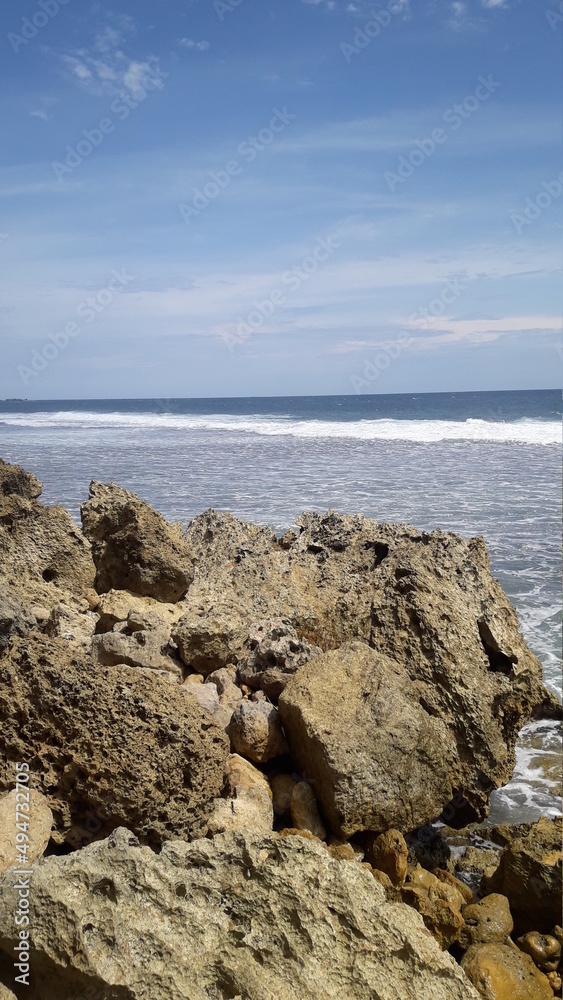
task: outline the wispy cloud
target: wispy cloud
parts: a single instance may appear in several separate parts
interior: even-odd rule
[[[185,48],[202,52],[208,51],[210,48],[210,43],[206,40],[197,41],[188,37],[178,39],[178,44]]]

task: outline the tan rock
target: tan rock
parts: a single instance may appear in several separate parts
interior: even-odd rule
[[[9,464],[0,459],[0,496],[16,496],[30,500],[35,500],[41,495],[43,487],[41,483],[33,474],[26,471],[20,467]]]
[[[290,811],[292,794],[297,782],[290,774],[278,774],[271,779],[270,783],[273,795],[274,811],[278,817],[285,815]]]
[[[469,980],[476,988],[483,1000],[552,1000],[553,995],[551,987],[545,975],[538,970],[529,956],[508,945],[496,943],[471,947],[462,960],[462,967]]]
[[[239,679],[251,688],[259,688],[276,703],[291,676],[305,663],[313,657],[322,653],[321,649],[300,638],[297,632],[288,621],[280,618],[265,620],[251,624],[248,640],[250,651],[242,660],[239,666]]]
[[[308,782],[303,781],[295,784],[292,793],[290,808],[293,826],[298,829],[307,830],[322,841],[326,838],[326,830],[320,816],[317,801],[314,790]]]
[[[432,869],[432,874],[436,876],[440,882],[450,885],[457,889],[461,894],[466,903],[473,903],[473,893],[469,886],[446,870],[436,867]]]
[[[209,834],[213,836],[222,833],[238,830],[246,833],[255,830],[263,834],[271,833],[273,826],[273,809],[271,799],[268,794],[261,786],[236,789],[235,794],[227,799],[219,798],[214,801],[214,809],[209,820]]]
[[[518,938],[516,943],[520,949],[531,957],[538,968],[545,972],[556,972],[560,963],[562,950],[560,942],[554,937],[550,935],[543,935],[536,932],[530,932]]]
[[[0,982],[0,1000],[17,1000],[15,994]]]
[[[402,901],[401,893],[399,888],[393,885],[388,875],[378,869],[374,868],[367,862],[362,862],[366,867],[371,870],[374,878],[384,889],[386,897],[389,902],[397,903]]]
[[[206,832],[206,822],[213,800],[222,792],[224,763],[229,751],[227,738],[178,685],[164,685],[161,680],[132,667],[93,668],[91,660],[74,651],[65,640],[32,635],[16,640],[0,660],[0,792],[11,790],[16,761],[33,761],[34,780],[40,784],[55,818],[54,840],[75,846],[106,834],[124,822],[146,842],[157,847],[172,835],[196,836]]]
[[[242,757],[236,753],[228,755],[225,765],[225,787],[229,795],[233,795],[238,790],[247,790],[258,787],[262,789],[271,803],[273,797],[269,782],[263,773]]]
[[[235,682],[236,672],[234,669],[222,668],[212,672],[207,677],[207,682],[215,685],[219,694],[221,704],[234,710],[243,697],[242,691]]]
[[[352,844],[345,842],[344,843],[334,844],[329,844],[327,847],[328,851],[332,858],[338,860],[357,861],[357,857]]]
[[[247,635],[247,627],[244,621],[228,607],[219,606],[207,613],[189,612],[183,615],[172,631],[172,637],[177,644],[181,658],[188,667],[202,674],[207,675],[237,661]]]
[[[360,642],[353,642],[320,656],[301,667],[290,681],[279,699],[279,709],[295,763],[314,780],[316,793],[331,830],[345,839],[359,831],[381,832],[390,828],[413,829],[437,815],[452,793],[439,725],[420,707],[414,688],[404,668]]]
[[[116,666],[120,664],[154,670],[163,670],[174,674],[178,679],[182,678],[182,668],[178,661],[168,654],[169,649],[168,645],[169,633],[165,631],[136,631],[130,634],[125,632],[113,632],[113,631],[94,636],[92,645],[95,662],[103,666]]]
[[[254,702],[242,701],[234,711],[228,729],[234,751],[255,762],[263,763],[288,752],[288,746],[283,731],[278,711],[274,706],[267,702]]]
[[[451,956],[441,951],[411,909],[386,902],[384,891],[364,865],[333,861],[324,846],[304,837],[235,832],[193,842],[171,841],[159,854],[138,845],[132,835],[123,829],[106,840],[64,857],[50,857],[34,870],[34,893],[41,901],[32,924],[32,979],[38,985],[25,992],[29,1000],[78,1000],[95,983],[101,995],[122,994],[130,1000],[169,1000],[177,998],[243,997],[247,1000],[359,1000],[416,998],[420,1000],[478,1000],[478,996]],[[13,922],[16,894],[11,878],[0,881],[0,946],[13,962]]]
[[[28,839],[25,843],[27,848],[26,857],[27,863],[31,864],[43,855],[49,841],[53,824],[53,815],[45,797],[32,787],[26,794],[26,786],[22,785],[23,791],[14,789],[0,798],[0,874],[10,867],[18,865],[16,834],[23,833]],[[16,819],[16,805],[21,811]]]
[[[465,923],[460,913],[465,899],[454,886],[442,882],[419,865],[408,871],[407,880],[401,890],[401,896],[404,902],[416,909],[421,915],[425,924],[444,950],[458,939]]]
[[[552,819],[543,818],[538,822],[523,828],[522,835],[515,829],[514,838],[503,850],[498,868],[490,878],[484,880],[483,889],[487,892],[498,892],[508,896],[517,934],[522,934],[529,930],[548,932],[561,917],[563,852],[562,845],[562,819]]]
[[[407,872],[408,850],[404,837],[398,830],[391,829],[378,836],[368,835],[365,858],[374,868],[384,872],[395,886],[400,886],[404,883]]]
[[[562,978],[560,972],[548,972],[546,976],[555,995],[560,996],[562,988]]]
[[[461,946],[467,949],[472,945],[495,943],[506,944],[514,926],[508,899],[500,894],[491,894],[476,902],[465,906],[462,911],[465,926],[460,936]]]
[[[183,597],[193,579],[191,551],[183,539],[181,526],[168,524],[163,517],[139,497],[113,484],[103,484],[91,482],[89,500],[82,505],[81,512],[84,534],[92,544],[92,553],[96,569],[96,590],[101,593],[113,589],[130,591],[136,594],[153,597],[164,602],[175,603]]]

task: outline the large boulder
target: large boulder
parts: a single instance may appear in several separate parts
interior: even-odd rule
[[[496,943],[470,947],[461,963],[468,978],[475,987],[483,1000],[553,1000],[553,992],[547,978],[535,965],[531,958],[511,945]]]
[[[55,816],[54,840],[76,846],[94,836],[102,837],[126,822],[144,842],[157,846],[173,835],[188,837],[204,834],[214,798],[220,794],[223,783],[223,769],[229,750],[228,738],[193,701],[185,697],[181,686],[164,684],[160,678],[130,667],[93,668],[92,662],[64,640],[34,634],[24,639],[15,639],[9,652],[0,661],[0,793],[13,788],[16,761],[29,761],[32,785],[43,792]]]
[[[485,542],[479,538],[469,539],[438,530],[428,534],[406,525],[378,524],[359,515],[303,514],[297,521],[298,528],[278,539],[270,529],[257,527],[213,510],[194,518],[185,535],[195,558],[195,578],[187,597],[187,610],[224,603],[243,608],[252,622],[278,618],[294,630],[301,645],[298,661],[288,664],[297,679],[304,668],[308,643],[329,652],[350,640],[362,640],[408,673],[413,700],[439,728],[455,804],[446,821],[452,826],[461,827],[486,815],[490,791],[510,780],[515,762],[514,747],[520,727],[532,717],[561,715],[561,709],[541,683],[541,665],[525,644],[514,609],[491,572]],[[238,666],[251,683],[260,685],[260,656]],[[279,671],[274,648],[271,667]]]
[[[92,544],[92,552],[96,569],[96,588],[100,593],[113,589],[122,590],[172,603],[179,601],[185,594],[193,578],[191,553],[183,538],[181,525],[171,525],[148,504],[134,494],[113,484],[91,482],[89,500],[80,507],[84,533]]]
[[[335,861],[320,843],[297,836],[233,832],[190,843],[171,841],[157,854],[139,844],[127,830],[120,829],[105,840],[65,857],[50,857],[34,867],[31,901],[31,983],[25,994],[28,1000],[72,1000],[97,987],[99,1000],[168,1000],[172,997],[200,1000],[243,997],[247,1000],[337,1000],[353,997],[357,1000],[394,1000],[413,996],[420,1000],[479,1000],[477,994],[451,956],[441,951],[414,911],[403,904],[389,905],[383,890],[367,868],[354,861]],[[13,878],[0,881],[0,948],[13,962],[15,893]]]
[[[312,660],[290,680],[279,700],[279,709],[294,759],[313,781],[316,794],[333,832],[345,839],[359,831],[412,830],[437,816],[452,796],[453,786],[451,774],[457,763],[456,757],[448,757],[448,734],[445,726],[428,714],[416,699],[416,690],[405,668],[361,642],[352,642]]]
[[[19,466],[11,465],[0,459],[0,496],[7,496],[14,495],[31,500],[37,499],[42,494],[42,484],[33,474],[26,471]]]
[[[509,900],[517,933],[522,934],[533,930],[546,933],[561,920],[563,852],[562,847],[562,818],[552,819],[542,818],[536,823],[513,827],[512,838],[503,850],[498,867],[494,873],[483,881],[483,890],[489,893],[503,893]]]

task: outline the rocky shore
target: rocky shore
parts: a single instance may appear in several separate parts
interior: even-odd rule
[[[142,499],[113,484],[92,483],[79,530],[65,509],[41,504],[41,483],[30,473],[0,461],[0,1000],[411,1000],[548,1000],[561,994],[561,819],[496,829],[485,825],[491,792],[511,779],[518,731],[530,719],[561,718],[561,708],[542,683],[541,665],[520,634],[516,613],[492,573],[484,540],[345,515],[304,513],[283,536],[210,509],[186,527],[170,524]]]

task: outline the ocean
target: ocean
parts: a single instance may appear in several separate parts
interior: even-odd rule
[[[198,513],[212,506],[283,532],[303,509],[360,512],[379,521],[409,522],[422,529],[443,528],[469,536],[483,535],[488,545],[493,572],[516,607],[527,642],[542,662],[546,684],[561,697],[561,442],[561,392],[533,391],[221,399],[0,401],[0,457],[32,470],[44,483],[43,502],[64,504],[79,522],[79,505],[87,498],[89,480],[114,481],[148,500],[170,520],[187,522]],[[525,727],[520,736],[516,768],[510,784],[493,794],[490,822],[522,822],[561,812],[561,727],[555,722],[540,722]]]

